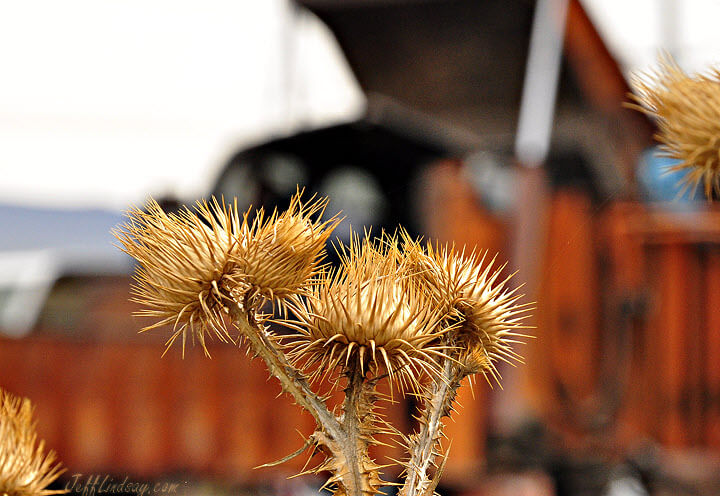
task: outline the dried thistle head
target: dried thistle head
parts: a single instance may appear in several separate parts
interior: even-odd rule
[[[301,192],[292,197],[289,208],[281,213],[275,212],[267,219],[262,210],[257,212],[253,221],[248,221],[249,211],[245,214],[238,249],[232,254],[232,260],[235,265],[236,279],[251,299],[257,296],[268,299],[284,298],[299,291],[317,271],[328,239],[339,220],[336,216],[326,221],[320,221],[327,205],[327,197],[316,201],[313,197],[305,205],[301,201]]]
[[[156,202],[150,202],[146,211],[135,209],[129,212],[130,221],[114,233],[123,245],[123,250],[140,262],[133,289],[133,300],[145,306],[137,315],[154,318],[155,322],[141,330],[145,331],[167,325],[173,326],[173,332],[166,344],[169,348],[180,336],[184,355],[187,338],[199,342],[207,355],[207,336],[219,338],[223,342],[232,341],[224,317],[228,300],[232,298],[245,307],[251,304],[254,310],[266,299],[278,298],[299,291],[316,270],[327,239],[336,222],[335,218],[325,222],[311,219],[312,215],[322,215],[326,200],[302,205],[299,193],[292,198],[289,210],[265,218],[262,211],[258,212],[253,221],[249,222],[250,209],[241,218],[236,206],[222,205],[214,199],[210,202],[198,202],[193,210],[185,208],[179,214],[165,213]]]
[[[217,201],[197,203],[194,211],[185,208],[179,214],[166,213],[152,200],[145,211],[136,208],[128,213],[130,221],[114,233],[122,244],[123,250],[140,263],[135,276],[136,283],[133,288],[133,300],[145,306],[137,315],[154,318],[155,322],[143,328],[141,332],[167,325],[173,326],[173,332],[166,344],[169,348],[178,337],[182,338],[183,356],[188,333],[193,342],[197,340],[208,355],[205,335],[216,336],[222,341],[232,341],[224,321],[223,287],[232,280],[234,265],[231,255],[239,248],[236,238],[242,227],[236,208],[221,206]]]
[[[497,379],[496,361],[519,362],[523,359],[511,349],[519,337],[526,337],[517,331],[529,327],[522,323],[528,316],[528,305],[517,304],[522,295],[517,294],[518,288],[510,289],[507,284],[512,275],[501,281],[500,276],[506,265],[493,269],[495,258],[486,263],[487,253],[482,254],[458,252],[453,246],[433,246],[430,242],[425,246],[406,237],[405,242],[406,268],[431,296],[437,307],[442,308],[447,319],[454,324],[448,329],[447,338],[455,351],[448,350],[448,354],[466,366],[469,372],[483,372]]]
[[[659,131],[656,137],[667,156],[679,160],[678,164],[670,167],[668,171],[683,171],[687,173],[682,182],[681,194],[690,188],[694,192],[699,184],[703,183],[704,194],[711,200],[713,190],[720,195],[720,72],[716,69],[708,73],[689,76],[671,59],[667,57],[661,61],[660,68],[654,73],[636,77],[632,81],[634,93],[631,97],[635,103],[630,106],[652,117],[657,123]]]
[[[59,463],[55,463],[56,455],[52,450],[44,454],[44,441],[38,442],[33,419],[33,406],[29,400],[18,398],[0,389],[0,493],[4,496],[42,496],[65,493],[65,490],[51,490],[45,489],[63,472]]]
[[[342,254],[342,265],[339,270],[323,272],[317,284],[313,285],[305,297],[297,296],[289,301],[297,320],[287,323],[299,331],[291,342],[289,354],[293,360],[307,366],[317,364],[315,375],[320,376],[337,369],[359,368],[363,373],[371,369],[376,373],[383,370],[400,382],[403,387],[414,387],[424,371],[433,373],[437,356],[442,355],[442,348],[439,344],[441,314],[422,289],[405,278],[400,272],[401,255],[395,244],[384,239],[374,245],[367,239],[362,242],[354,241]]]

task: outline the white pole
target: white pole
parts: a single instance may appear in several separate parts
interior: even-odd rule
[[[544,162],[549,151],[557,89],[562,56],[562,49],[568,5],[568,0],[537,0],[531,35],[527,65],[525,74],[515,146],[516,157],[520,163],[528,167],[538,167]]]
[[[544,237],[548,192],[543,168],[549,149],[561,60],[568,0],[537,0],[532,29],[515,146],[516,159],[521,166],[518,177],[516,211],[513,226],[513,264],[519,271],[519,278],[525,282],[525,289],[530,301],[537,301],[537,291],[539,284],[539,268]],[[511,433],[532,416],[530,404],[522,391],[525,371],[521,368],[506,367],[502,370],[505,392],[495,396],[491,408],[491,421],[496,432],[503,434]]]

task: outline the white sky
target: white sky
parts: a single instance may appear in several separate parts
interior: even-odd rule
[[[185,201],[205,193],[229,155],[240,147],[293,131],[303,124],[321,124],[354,118],[363,111],[365,100],[327,29],[309,15],[292,18],[289,0],[22,0],[0,0],[0,203],[121,209],[133,202],[142,202],[147,195],[175,194]],[[661,48],[674,53],[683,67],[694,72],[720,60],[720,0],[582,0],[609,46],[627,72],[651,69]]]
[[[364,98],[328,30],[309,14],[293,17],[288,0],[205,0],[201,1],[139,0],[108,1],[88,0],[0,0],[0,203],[60,206],[123,208],[131,202],[142,202],[147,195],[175,194],[186,200],[206,193],[222,165],[237,148],[279,134],[288,133],[304,123],[318,124],[353,118],[363,111]]]
[[[634,72],[651,70],[657,66],[658,54],[664,51],[671,53],[685,70],[691,72],[701,72],[713,65],[720,65],[720,28],[718,24],[720,17],[720,0],[581,0],[610,50],[623,67],[626,75]]]

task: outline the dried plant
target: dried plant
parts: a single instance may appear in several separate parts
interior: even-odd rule
[[[270,300],[281,299],[298,292],[316,272],[328,238],[338,222],[338,218],[334,217],[324,222],[320,222],[327,203],[327,199],[301,204],[300,195],[295,195],[291,200],[288,210],[281,213],[275,211],[267,220],[262,209],[257,213],[252,223],[248,222],[249,210],[244,216],[239,238],[239,248],[233,255],[237,275],[235,279],[247,294],[251,300],[257,297]]]
[[[400,492],[401,496],[432,495],[439,481],[444,462],[437,468],[435,478],[430,478],[429,471],[438,456],[443,427],[442,418],[451,416],[458,388],[465,377],[480,373],[492,377],[498,384],[500,379],[496,366],[498,360],[510,363],[522,361],[520,356],[511,350],[511,345],[518,342],[517,338],[528,337],[518,331],[529,327],[522,324],[528,315],[529,305],[517,304],[522,295],[516,294],[519,288],[508,289],[506,285],[511,276],[501,281],[497,281],[505,266],[493,269],[493,260],[485,265],[486,254],[479,257],[473,252],[466,256],[463,251],[459,252],[453,247],[428,245],[424,246],[404,235],[407,270],[432,297],[437,308],[442,308],[445,315],[446,329],[442,341],[449,355],[441,359],[441,375],[428,383],[421,396],[423,400],[419,417],[420,429],[405,440],[410,455],[406,466],[407,478]]]
[[[4,496],[42,496],[65,493],[65,490],[50,490],[46,488],[63,472],[59,463],[55,463],[56,456],[53,450],[45,453],[44,442],[38,441],[33,418],[33,407],[29,399],[15,397],[0,388],[0,494]]]
[[[720,70],[714,69],[706,74],[688,75],[669,57],[664,57],[660,62],[660,67],[656,72],[634,77],[632,83],[635,94],[630,96],[635,103],[627,105],[652,117],[656,122],[659,130],[656,137],[666,155],[680,161],[677,165],[672,166],[667,170],[687,172],[682,181],[681,194],[690,189],[693,193],[701,182],[706,197],[711,200],[713,192],[720,195]]]
[[[456,355],[457,361],[472,373],[480,372],[491,376],[499,383],[496,366],[498,360],[510,363],[521,361],[521,357],[512,351],[511,345],[517,343],[515,337],[528,337],[516,331],[527,328],[523,323],[529,306],[518,304],[523,295],[517,294],[519,287],[508,289],[507,284],[512,275],[503,280],[498,280],[506,265],[494,268],[495,258],[486,264],[487,252],[479,256],[475,251],[467,255],[463,251],[459,252],[453,246],[434,246],[429,243],[424,247],[405,236],[405,253],[408,260],[408,266],[425,291],[432,296],[435,306],[443,309],[445,317],[456,323],[450,327],[445,341],[457,349]]]
[[[220,288],[236,275],[232,254],[238,250],[236,235],[240,233],[242,225],[236,211],[229,208],[221,207],[217,202],[197,204],[195,212],[185,210],[178,214],[166,214],[156,202],[150,202],[146,211],[135,209],[129,212],[130,221],[122,232],[116,233],[126,252],[137,260],[141,265],[136,274],[136,284],[133,289],[134,301],[142,303],[146,307],[139,315],[152,318],[156,321],[142,330],[145,331],[168,325],[173,325],[173,332],[167,343],[170,347],[181,335],[183,355],[188,332],[193,342],[197,340],[207,353],[206,334],[216,335],[221,341],[233,341],[224,325],[223,297]]]
[[[193,211],[185,209],[178,214],[166,214],[156,202],[150,201],[146,211],[136,208],[127,213],[131,221],[114,233],[127,253],[139,262],[133,300],[147,307],[138,314],[156,320],[142,331],[170,325],[174,328],[166,344],[170,347],[180,336],[184,355],[188,333],[193,343],[196,339],[207,353],[206,335],[215,336],[223,342],[233,341],[225,325],[226,299],[245,304],[287,295],[297,291],[316,270],[320,254],[337,219],[323,223],[310,221],[310,216],[323,213],[326,201],[311,202],[304,206],[296,194],[287,211],[281,214],[275,212],[266,221],[261,210],[251,222],[248,211],[241,219],[236,206],[221,205],[216,201],[198,203]]]
[[[437,366],[436,357],[443,354],[440,344],[442,309],[435,305],[421,286],[397,279],[402,265],[401,254],[390,240],[382,238],[375,244],[354,240],[343,258],[342,266],[336,270],[323,272],[306,295],[296,295],[289,300],[289,305],[298,320],[284,322],[300,331],[288,347],[290,358],[305,368],[319,362],[316,372],[330,373],[336,369],[356,369],[363,375],[368,372],[375,376],[385,373],[391,378],[396,375],[401,384],[410,387],[419,386],[419,377],[425,372],[434,373]]]
[[[152,202],[146,212],[136,209],[130,212],[130,222],[115,233],[126,251],[140,262],[133,298],[146,307],[141,314],[156,319],[146,330],[170,324],[173,328],[168,345],[187,332],[205,348],[205,334],[233,343],[243,337],[288,394],[314,417],[317,427],[300,450],[269,466],[297,456],[308,448],[325,458],[307,473],[330,472],[326,485],[338,496],[376,495],[387,482],[381,480],[380,467],[368,454],[379,433],[395,433],[406,446],[405,480],[399,492],[406,496],[432,496],[442,472],[442,462],[436,468],[444,418],[451,413],[456,392],[463,378],[478,372],[499,380],[496,361],[520,362],[512,348],[529,308],[518,304],[520,295],[499,278],[503,268],[495,268],[482,257],[415,241],[406,234],[353,241],[339,252],[342,264],[333,270],[322,266],[323,248],[338,220],[321,221],[326,199],[302,205],[299,192],[292,200],[290,210],[266,218],[262,212],[239,215],[237,208],[214,201],[168,215]],[[386,399],[375,390],[380,381],[388,381],[402,393],[418,396],[420,427],[411,435],[401,434],[380,415],[377,404]],[[339,411],[332,411],[315,386],[324,379],[343,388],[345,398]],[[295,332],[281,337],[270,331],[263,305],[270,301],[279,303],[285,317],[274,320]]]

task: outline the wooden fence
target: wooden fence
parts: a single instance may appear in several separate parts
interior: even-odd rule
[[[720,211],[712,208],[696,212],[679,212],[676,205],[645,206],[637,203],[618,203],[597,207],[583,192],[568,190],[555,194],[550,211],[541,290],[538,296],[538,336],[529,360],[530,377],[528,390],[552,425],[564,432],[566,443],[588,446],[588,439],[614,450],[631,448],[643,440],[651,440],[671,448],[694,448],[720,450]]]
[[[684,212],[658,207],[643,209],[631,204],[618,204],[609,213],[607,219],[611,241],[609,259],[613,269],[609,282],[615,294],[626,295],[636,308],[632,339],[631,380],[624,418],[629,429],[651,437],[670,447],[703,447],[720,451],[720,211],[713,209],[696,212]]]
[[[205,358],[199,349],[190,350],[183,361],[173,349],[161,359],[162,345],[131,343],[86,343],[44,338],[17,340],[0,339],[0,384],[10,392],[28,397],[35,403],[40,436],[55,450],[70,473],[111,473],[153,477],[175,473],[218,476],[237,481],[264,480],[297,472],[307,460],[306,455],[274,468],[252,470],[256,466],[279,459],[297,450],[304,442],[297,430],[308,436],[314,425],[311,417],[303,412],[286,396],[278,398],[280,387],[274,378],[268,379],[264,364],[232,346],[211,347],[212,359]],[[483,389],[477,387],[474,396],[464,387],[460,397],[464,407],[449,428],[448,435],[456,439],[448,469],[449,476],[465,474],[482,459],[483,436]],[[389,420],[407,432],[412,422],[408,401],[395,393],[396,403],[383,405]],[[387,462],[389,457],[400,459],[405,455],[400,448],[379,447],[374,453],[379,461]],[[392,478],[398,474],[390,468],[386,474]]]

